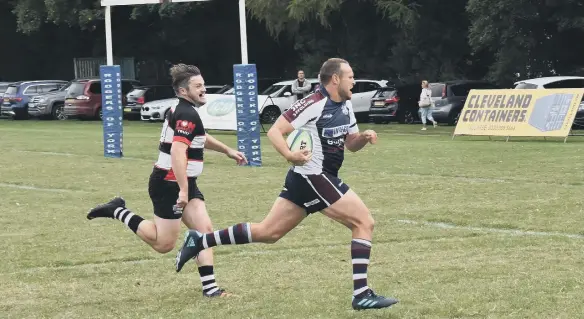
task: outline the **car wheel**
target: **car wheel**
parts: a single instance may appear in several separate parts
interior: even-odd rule
[[[278,118],[281,114],[280,109],[276,106],[271,105],[265,108],[261,114],[260,120],[264,123],[267,124],[271,124],[275,123]]]
[[[449,125],[457,125],[460,115],[461,112],[457,112],[454,114],[450,114],[449,119]]]
[[[55,120],[66,120],[67,118],[67,116],[64,111],[64,105],[62,104],[55,104],[52,110],[52,118]]]
[[[415,120],[414,114],[410,111],[405,111],[403,115],[403,123],[408,124],[413,124]]]

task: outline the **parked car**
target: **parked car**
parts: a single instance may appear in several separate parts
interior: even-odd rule
[[[258,78],[257,81],[257,87],[258,93],[262,92],[275,83],[283,80],[280,78]],[[208,94],[230,94],[227,92],[233,92],[233,83],[223,85],[221,89],[220,89],[215,92],[211,92],[207,91]]]
[[[410,124],[419,120],[418,109],[419,109],[418,102],[421,90],[421,85],[417,83],[415,84],[404,84],[398,85],[390,84],[377,90],[371,99],[370,104],[369,117],[370,121],[379,124],[392,122],[396,122]]]
[[[523,80],[515,82],[515,89],[541,89],[564,88],[584,88],[584,77],[574,76],[553,76],[551,77],[546,77],[530,79]]]
[[[584,88],[584,77],[574,76],[554,76],[550,77],[546,77],[522,80],[515,83],[515,89],[544,89],[567,88]],[[580,128],[584,127],[584,99],[580,104],[575,117],[573,125],[574,128]]]
[[[56,90],[67,84],[67,81],[57,80],[38,80],[36,81],[22,81],[11,83],[8,87],[4,94],[2,105],[0,109],[0,113],[4,115],[8,115],[12,116],[16,119],[24,119],[28,118],[28,104],[31,98],[37,95],[47,93],[51,91]]]
[[[177,95],[171,85],[150,85],[146,86],[136,87],[127,94],[127,102],[124,108],[124,115],[128,117],[133,117],[140,118],[144,104],[148,102],[166,99],[172,99]],[[206,85],[206,94],[216,94],[222,90],[227,90],[226,85]]]
[[[289,80],[276,83],[269,87],[258,96],[258,101],[262,108],[261,119],[263,123],[272,123],[286,110],[297,100],[296,96],[291,93],[291,86],[294,80]],[[355,79],[355,84],[352,90],[353,94],[351,100],[353,106],[353,110],[358,121],[368,121],[370,101],[377,90],[387,84],[386,80]],[[311,83],[313,92],[319,81],[316,79],[306,79]]]
[[[70,118],[93,119],[102,120],[102,110],[101,83],[100,79],[75,79],[66,91],[65,105],[64,110],[66,116]],[[122,105],[125,105],[126,101],[126,95],[136,87],[141,85],[139,81],[127,79],[122,79],[121,91],[122,99]]]
[[[433,98],[435,95],[435,91],[441,91],[441,98],[436,100],[435,101],[435,106],[432,111],[433,118],[439,123],[446,123],[450,125],[456,125],[470,90],[475,89],[487,90],[488,89],[501,89],[498,85],[486,81],[464,80],[457,80],[455,81],[449,81],[441,83],[435,83],[431,86]]]
[[[64,111],[64,103],[67,90],[72,82],[70,81],[59,89],[56,89],[48,93],[35,96],[31,99],[28,105],[28,114],[32,117],[45,117],[57,120],[66,120],[67,118]]]
[[[178,104],[178,100],[175,96],[174,91],[172,97],[147,101],[142,105],[140,112],[140,116],[142,120],[147,121],[160,121],[164,119],[169,108],[174,105]],[[228,85],[205,85],[207,94],[211,95],[226,94],[233,94],[233,90],[232,86]]]
[[[178,98],[170,98],[158,100],[147,102],[142,106],[141,113],[141,120],[146,121],[163,121],[166,117],[168,110],[173,106],[178,105]]]
[[[170,98],[174,97],[176,95],[171,85],[152,85],[148,86],[144,86],[136,87],[132,90],[126,95],[126,102],[124,106],[124,117],[139,117],[141,110],[143,106],[146,102]]]

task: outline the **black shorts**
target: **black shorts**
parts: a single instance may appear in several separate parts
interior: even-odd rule
[[[151,200],[153,204],[154,214],[160,218],[165,219],[178,219],[182,218],[182,211],[175,211],[174,207],[177,201],[180,189],[177,182],[164,180],[167,173],[168,172],[160,169],[154,168],[149,180],[149,184],[148,189]],[[196,183],[196,177],[192,178],[188,178],[188,201],[197,198],[204,201],[204,197]]]
[[[317,175],[303,175],[290,170],[287,175],[285,181],[284,188],[279,196],[283,198],[287,199],[306,210],[307,214],[311,214],[315,212],[320,211],[330,206],[341,198],[349,190],[349,186],[336,176],[324,172]]]

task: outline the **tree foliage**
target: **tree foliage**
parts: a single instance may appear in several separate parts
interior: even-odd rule
[[[584,69],[584,43],[578,41],[584,34],[584,4],[578,0],[452,0],[448,1],[418,0],[246,0],[248,14],[256,24],[248,22],[250,53],[272,68],[280,68],[292,76],[297,68],[303,68],[314,77],[323,60],[332,56],[340,56],[350,60],[359,76],[381,77],[397,81],[439,80],[486,77],[496,82],[507,83],[522,78],[554,74],[575,74]],[[238,50],[232,48],[238,40],[237,0],[215,0],[208,2],[173,3],[116,7],[112,10],[116,21],[116,48],[121,52],[132,52],[148,58],[159,56],[174,60],[212,61],[220,57],[229,63],[237,61]],[[97,40],[93,50],[95,54],[103,53],[103,10],[99,0],[13,0],[8,4],[15,18],[18,32],[25,35],[32,35],[48,25],[65,26],[88,32]],[[126,41],[145,30],[149,34],[138,43]],[[283,61],[273,61],[275,50]],[[204,53],[199,47],[204,42]]]
[[[581,57],[584,52],[584,47],[578,39],[582,38],[584,29],[584,4],[577,0],[547,0],[543,1],[521,0],[495,0],[491,1],[469,0],[467,7],[468,14],[472,22],[469,28],[469,42],[474,51],[487,50],[494,54],[496,60],[490,67],[488,76],[494,80],[503,81],[510,81],[521,78],[568,73],[584,64]]]

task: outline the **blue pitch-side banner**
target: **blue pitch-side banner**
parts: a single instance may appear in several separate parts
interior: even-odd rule
[[[237,132],[237,146],[239,151],[245,154],[249,166],[261,166],[260,126],[258,101],[257,78],[256,64],[241,64],[239,65],[234,65],[234,90],[236,102]]]
[[[103,138],[104,142],[104,157],[110,157],[119,158],[123,157],[123,133],[122,124],[123,118],[122,107],[121,74],[120,65],[109,66],[102,65],[100,68],[100,73],[102,97]]]

